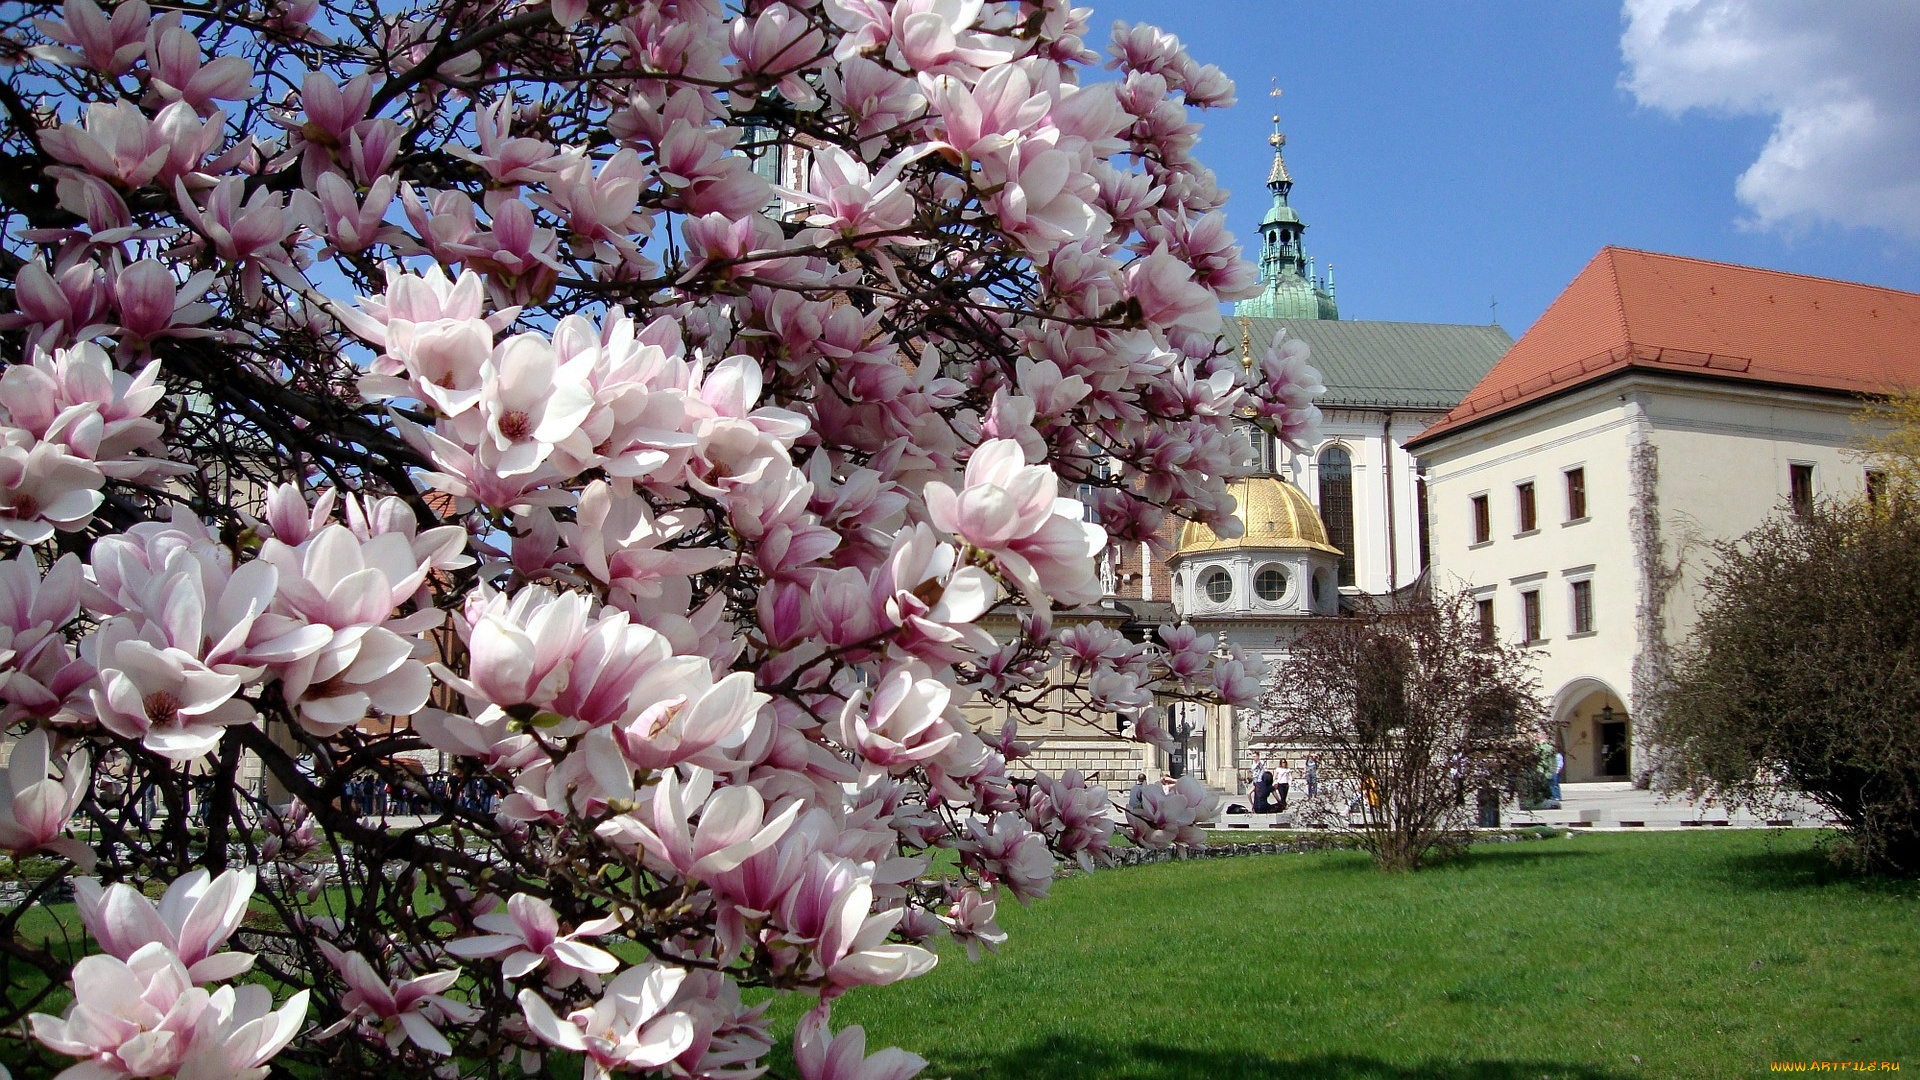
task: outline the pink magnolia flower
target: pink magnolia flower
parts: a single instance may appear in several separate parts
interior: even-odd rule
[[[1306,342],[1296,338],[1276,338],[1263,357],[1256,374],[1263,391],[1255,397],[1260,415],[1273,419],[1281,439],[1297,450],[1312,446],[1320,440],[1321,412],[1312,401],[1326,391],[1320,373],[1308,363],[1310,351]]]
[[[85,528],[102,502],[103,475],[96,463],[72,453],[58,438],[76,434],[68,424],[48,430],[54,441],[38,441],[19,428],[0,428],[0,535],[29,545],[47,540],[55,531],[74,532]],[[68,418],[78,425],[86,418],[77,416]]]
[[[1206,334],[1216,330],[1220,324],[1219,298],[1193,277],[1193,269],[1160,245],[1147,255],[1130,263],[1125,272],[1126,289],[1130,298],[1138,302],[1144,319],[1150,323],[1170,327],[1188,327]]]
[[[982,948],[989,952],[996,951],[998,945],[1007,941],[1007,935],[995,921],[997,904],[979,889],[961,888],[943,920],[946,924],[952,937],[966,946],[970,960],[978,961]]]
[[[968,835],[961,845],[963,858],[979,867],[993,880],[1006,884],[1016,897],[1024,903],[1046,896],[1055,875],[1055,863],[1043,837],[1034,831],[1019,814],[1001,813],[994,817],[990,829],[977,819],[967,822]]]
[[[775,2],[751,17],[744,15],[733,22],[729,39],[741,76],[759,77],[762,85],[772,83],[791,101],[801,107],[811,106],[820,100],[803,74],[819,67],[826,48],[825,38],[808,20],[786,4]]]
[[[623,924],[617,914],[590,921],[564,935],[549,901],[523,892],[508,899],[506,912],[482,914],[474,920],[477,927],[490,933],[449,942],[446,949],[455,956],[475,958],[500,958],[503,979],[516,979],[542,967],[548,968],[546,984],[560,990],[586,978],[597,986],[595,977],[618,969],[619,961],[610,953],[577,940],[613,932]]]
[[[1144,847],[1164,848],[1171,844],[1197,845],[1206,843],[1204,823],[1217,814],[1222,799],[1190,775],[1179,779],[1171,790],[1164,791],[1152,785],[1143,792],[1144,809],[1129,813],[1127,827],[1134,841]]]
[[[86,877],[75,879],[75,896],[83,922],[107,954],[129,961],[141,949],[156,942],[177,958],[194,984],[230,979],[251,968],[254,954],[220,952],[244,915],[257,879],[254,870],[228,870],[213,878],[205,868],[196,868],[172,883],[156,907],[131,885],[117,884],[103,888],[98,879]]]
[[[807,976],[821,981],[822,999],[834,997],[856,986],[888,984],[921,975],[935,966],[938,957],[919,946],[889,942],[890,935],[903,917],[904,907],[875,912],[872,864],[859,864],[823,851],[814,853],[801,875],[781,900],[777,918],[789,937],[814,943]]]
[[[258,301],[265,272],[291,277],[298,276],[285,242],[303,224],[313,197],[302,190],[291,195],[260,186],[243,204],[241,200],[246,184],[239,178],[229,176],[220,180],[206,196],[204,208],[195,201],[182,181],[175,180],[175,192],[180,214],[221,259],[242,266],[242,283],[247,300]]]
[[[313,188],[319,205],[321,231],[335,250],[345,253],[357,253],[378,242],[390,242],[398,233],[397,227],[387,224],[384,218],[394,199],[397,181],[391,174],[375,180],[362,197],[339,173],[329,172],[321,175]]]
[[[297,991],[278,1011],[273,1008],[271,992],[263,986],[221,987],[211,992],[193,984],[179,960],[156,941],[139,948],[126,960],[107,955],[88,956],[73,967],[74,1002],[63,1019],[36,1013],[30,1017],[35,1037],[52,1051],[83,1059],[60,1075],[76,1080],[118,1080],[122,1078],[174,1076],[197,1079],[260,1080],[268,1071],[265,1065],[297,1035],[307,1011],[309,991]]]
[[[91,0],[68,0],[62,7],[62,20],[35,20],[36,27],[49,37],[72,49],[49,49],[50,58],[72,65],[84,64],[108,78],[115,78],[128,72],[145,51],[147,30],[151,20],[150,8],[143,0],[125,0],[113,5],[110,16]]]
[[[78,840],[59,836],[87,793],[89,759],[85,750],[74,750],[56,768],[50,753],[50,737],[44,729],[36,728],[14,743],[5,769],[0,772],[0,847],[17,855],[45,849],[87,866],[92,864],[93,852]]]
[[[1076,500],[1057,498],[1057,478],[1048,467],[1028,464],[1017,441],[998,438],[981,444],[969,459],[963,489],[957,493],[943,482],[929,482],[924,489],[929,518],[935,526],[959,537],[971,545],[993,555],[1032,598],[1047,597],[1067,605],[1097,600],[1099,589],[1092,558],[1105,544],[1105,535],[1093,524],[1083,521],[1081,506]]]
[[[148,39],[147,59],[150,72],[149,89],[163,100],[181,101],[203,114],[210,111],[213,100],[246,100],[261,92],[254,84],[254,72],[247,60],[237,56],[222,56],[206,62],[195,35],[180,24],[177,13],[154,25]]]
[[[835,1036],[828,1025],[828,1017],[824,1008],[816,1008],[805,1014],[796,1026],[793,1044],[794,1060],[801,1080],[911,1080],[928,1065],[923,1058],[898,1048],[885,1048],[868,1057],[864,1029],[858,1025],[846,1027]]]
[[[511,95],[505,95],[490,106],[479,110],[474,121],[479,144],[478,150],[455,144],[447,146],[447,152],[480,167],[496,184],[507,185],[547,182],[554,166],[558,165],[558,147],[543,140],[511,135],[511,123],[516,106]]]
[[[138,949],[127,961],[108,955],[86,956],[73,967],[74,1002],[63,1019],[37,1013],[29,1017],[36,1038],[51,1050],[84,1060],[68,1072],[101,1079],[173,1076],[181,1070],[204,1022],[215,1019],[209,991],[194,985],[180,961],[162,944],[154,941]]]
[[[542,995],[534,989],[523,989],[518,996],[527,1024],[539,1038],[550,1045],[585,1054],[584,1080],[602,1080],[616,1070],[653,1069],[677,1058],[693,1044],[694,1023],[686,1013],[666,1009],[688,972],[652,961],[626,969],[608,983],[604,995],[593,1005],[574,1010],[564,1017],[557,1016]]]
[[[217,1079],[226,1080],[262,1080],[270,1072],[266,1064],[291,1042],[304,1026],[310,991],[300,989],[278,1011],[273,1008],[271,991],[261,985],[216,988],[209,998],[208,1007],[177,1076],[183,1080]]]
[[[90,103],[81,120],[54,127],[40,135],[46,151],[53,158],[123,188],[136,189],[154,182],[168,162],[170,150],[157,123],[132,102]]]
[[[454,1048],[435,1025],[440,1022],[468,1023],[477,1015],[471,1008],[442,995],[460,978],[458,969],[393,980],[383,978],[360,953],[344,953],[327,941],[320,941],[320,949],[347,984],[348,993],[340,1000],[348,1015],[315,1037],[328,1037],[355,1025],[393,1050],[409,1041],[429,1052],[451,1057]]]
[[[132,263],[113,280],[113,295],[123,345],[141,346],[163,338],[187,338],[205,336],[210,332],[195,327],[213,314],[213,308],[200,300],[215,282],[213,271],[202,271],[178,284],[164,264],[156,260],[147,259]]]
[[[83,260],[52,274],[39,260],[26,261],[16,275],[14,299],[17,312],[0,314],[0,329],[30,328],[25,347],[29,356],[37,349],[53,349],[100,334],[107,319],[111,295],[100,266]]]
[[[560,363],[550,342],[540,335],[528,334],[515,337],[499,346],[482,368],[478,416],[484,418],[485,434],[497,455],[495,468],[505,476],[529,472],[545,460],[558,444],[577,441],[580,426],[594,404],[585,384],[589,364],[580,359]]]
[[[114,619],[85,643],[89,659],[99,672],[99,688],[88,692],[103,727],[125,738],[140,739],[147,748],[174,761],[194,760],[214,750],[227,726],[248,722],[256,715],[251,704],[236,696],[246,679],[242,674],[213,670],[194,653],[156,640],[157,631],[139,629],[132,619]]]
[[[807,191],[779,189],[782,194],[817,208],[805,221],[810,225],[827,228],[846,236],[904,230],[917,211],[913,193],[900,178],[903,169],[935,149],[933,144],[924,144],[897,154],[876,173],[870,173],[865,165],[838,147],[824,147],[813,155]],[[895,242],[919,242],[903,236]]]
[[[925,666],[916,662],[901,666],[879,680],[869,700],[853,697],[841,711],[835,734],[842,744],[872,763],[897,772],[911,769],[923,761],[937,756],[961,738],[947,714],[953,691],[933,677]]]
[[[650,791],[644,808],[602,824],[598,833],[610,842],[642,849],[654,864],[697,881],[708,881],[731,872],[755,856],[774,847],[791,828],[804,805],[794,799],[771,815],[759,790],[743,785],[715,788],[715,777],[708,769],[692,768],[683,782],[679,770],[666,770]]]
[[[0,700],[11,706],[0,714],[8,724],[25,716],[51,718],[92,675],[65,639],[63,629],[79,615],[83,568],[77,556],[68,554],[55,561],[43,577],[33,553],[24,551],[11,560],[0,561],[0,650],[11,654],[0,668]]]

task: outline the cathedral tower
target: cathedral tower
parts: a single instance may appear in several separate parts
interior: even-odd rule
[[[1303,236],[1306,226],[1289,202],[1293,182],[1283,156],[1286,139],[1277,114],[1273,116],[1274,130],[1269,140],[1275,150],[1267,183],[1274,200],[1259,228],[1262,240],[1259,261],[1262,293],[1235,306],[1236,316],[1338,320],[1331,269],[1324,281],[1317,278],[1304,251]]]

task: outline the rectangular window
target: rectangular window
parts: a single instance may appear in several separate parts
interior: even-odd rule
[[[1804,517],[1810,516],[1813,510],[1814,492],[1814,468],[1813,464],[1793,463],[1789,465],[1790,495],[1790,503],[1792,512],[1795,516]]]
[[[1075,495],[1082,507],[1082,520],[1091,523],[1098,523],[1100,519],[1097,512],[1095,502],[1098,492],[1098,486],[1091,483],[1081,483],[1076,485]]]
[[[1516,493],[1519,533],[1528,533],[1536,530],[1537,526],[1535,488],[1532,481],[1516,485]]]
[[[1490,597],[1476,599],[1476,613],[1480,638],[1483,644],[1491,644],[1495,641],[1496,629],[1494,611],[1494,600]]]
[[[1424,476],[1416,476],[1416,486],[1418,529],[1418,552],[1420,569],[1424,572],[1430,565],[1429,509],[1427,483]]]
[[[1878,506],[1884,494],[1885,488],[1885,474],[1882,470],[1868,469],[1865,473],[1865,495],[1869,505]]]
[[[1491,540],[1491,523],[1488,496],[1484,495],[1472,496],[1473,529],[1474,543],[1485,543]]]
[[[1584,468],[1576,468],[1565,471],[1567,521],[1577,521],[1587,517],[1586,494],[1584,478]]]
[[[1536,589],[1522,593],[1524,635],[1524,642],[1530,643],[1542,640],[1542,624],[1540,594]]]
[[[1571,582],[1572,633],[1580,634],[1592,632],[1594,628],[1591,581],[1587,579]]]

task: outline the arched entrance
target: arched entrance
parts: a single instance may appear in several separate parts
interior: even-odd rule
[[[1560,740],[1565,759],[1564,781],[1630,781],[1634,765],[1632,749],[1632,724],[1621,697],[1600,679],[1582,678],[1570,682],[1556,695],[1554,717],[1560,726]]]

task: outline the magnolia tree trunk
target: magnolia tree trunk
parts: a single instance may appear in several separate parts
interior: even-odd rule
[[[695,1077],[756,1076],[777,1038],[750,987],[818,999],[792,1038],[797,1071],[810,1079],[913,1075],[918,1059],[829,1026],[838,994],[926,972],[936,937],[993,948],[998,902],[1044,896],[1058,860],[1101,863],[1117,830],[1146,845],[1192,841],[1213,800],[1191,779],[1124,812],[1082,775],[1016,775],[1017,727],[976,733],[963,706],[1029,715],[1061,685],[1073,710],[1134,715],[1138,739],[1167,742],[1144,710],[1158,697],[1251,701],[1246,661],[1175,627],[1141,643],[1096,626],[1059,632],[1051,613],[1098,599],[1097,559],[1108,543],[1153,541],[1169,513],[1231,529],[1224,479],[1244,466],[1247,422],[1296,442],[1313,439],[1317,378],[1296,342],[1244,366],[1219,310],[1255,283],[1219,212],[1224,195],[1194,156],[1196,110],[1230,103],[1232,84],[1151,27],[1090,37],[1086,11],[1055,2],[956,0],[446,0],[396,5],[318,0],[171,7],[70,0],[0,11],[0,266],[13,300],[0,328],[0,716],[12,754],[0,778],[0,835],[28,898],[0,915],[0,1054],[29,1076],[81,1059],[87,1076],[261,1076],[271,1060],[334,1076],[539,1074],[557,1067]],[[919,883],[938,851],[957,855],[959,877]],[[979,629],[989,611],[1019,628],[1004,641]],[[78,912],[39,905],[72,886]]]
[[[1385,870],[1410,870],[1460,850],[1468,839],[1481,793],[1507,790],[1532,764],[1537,747],[1548,735],[1547,719],[1525,651],[1484,636],[1470,598],[1457,594],[1423,597],[1310,630],[1295,641],[1261,701],[1252,724],[1253,732],[1305,748],[1317,757],[1319,791],[1299,811],[1303,817],[1328,824],[1355,839]]]

